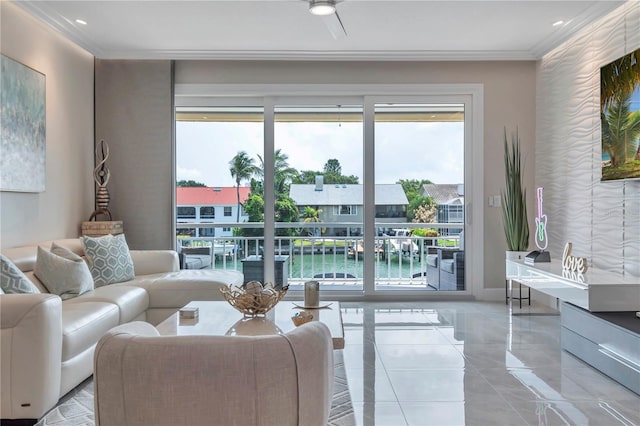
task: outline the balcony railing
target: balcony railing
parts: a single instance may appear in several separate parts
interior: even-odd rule
[[[275,236],[275,255],[287,255],[288,284],[295,286],[312,279],[317,280],[324,284],[344,288],[362,287],[364,261],[362,224],[349,222],[331,223],[276,223],[276,233],[289,228],[291,236]],[[383,230],[427,228],[435,229],[442,235],[448,229],[460,229],[462,224],[443,224],[439,223],[423,224],[382,222],[378,224],[378,235],[375,239],[376,286],[423,288],[428,286],[426,270],[426,257],[442,247],[459,248],[459,235],[451,235],[428,237],[387,235]],[[207,267],[242,271],[242,259],[252,255],[262,255],[264,236],[238,236],[200,237],[178,236],[178,251],[185,247],[208,247]],[[178,229],[213,228],[254,229],[257,234],[265,227],[262,223],[178,223]],[[346,229],[346,236],[317,235],[327,226]],[[202,256],[202,254],[186,254],[186,256]]]

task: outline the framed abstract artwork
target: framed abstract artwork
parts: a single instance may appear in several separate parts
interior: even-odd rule
[[[46,176],[46,118],[45,75],[1,54],[1,68],[0,77],[1,81],[0,94],[1,117],[0,124],[0,191],[29,192],[45,192]]]

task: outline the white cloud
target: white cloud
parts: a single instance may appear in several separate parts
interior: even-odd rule
[[[176,169],[176,176],[178,181],[183,180],[191,180],[200,181],[204,178],[202,172],[196,169],[183,168],[178,166]]]
[[[401,179],[429,179],[436,183],[462,183],[464,178],[463,143],[464,132],[462,123],[378,123],[376,127],[376,182],[381,183],[393,183]],[[229,171],[229,161],[240,151],[244,150],[258,162],[257,155],[263,152],[263,123],[209,123],[177,122],[177,179],[197,179],[209,186],[235,186]],[[275,129],[275,146],[289,156],[289,165],[299,170],[321,170],[328,159],[336,158],[341,162],[343,175],[357,175],[363,182],[363,123],[277,123]]]

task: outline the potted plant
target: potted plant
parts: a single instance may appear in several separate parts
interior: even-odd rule
[[[522,165],[520,146],[520,142],[517,127],[515,133],[511,133],[511,143],[509,143],[505,126],[504,136],[505,187],[501,194],[503,222],[508,249],[507,257],[519,259],[523,258],[529,244],[529,232],[526,201],[526,190],[523,186]]]

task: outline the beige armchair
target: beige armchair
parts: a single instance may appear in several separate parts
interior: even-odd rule
[[[263,336],[160,336],[154,327],[144,322],[133,322],[113,328],[97,343],[94,360],[95,404],[96,426],[198,425],[326,425],[331,405],[334,371],[332,341],[328,328],[320,322],[307,323],[286,334]]]

